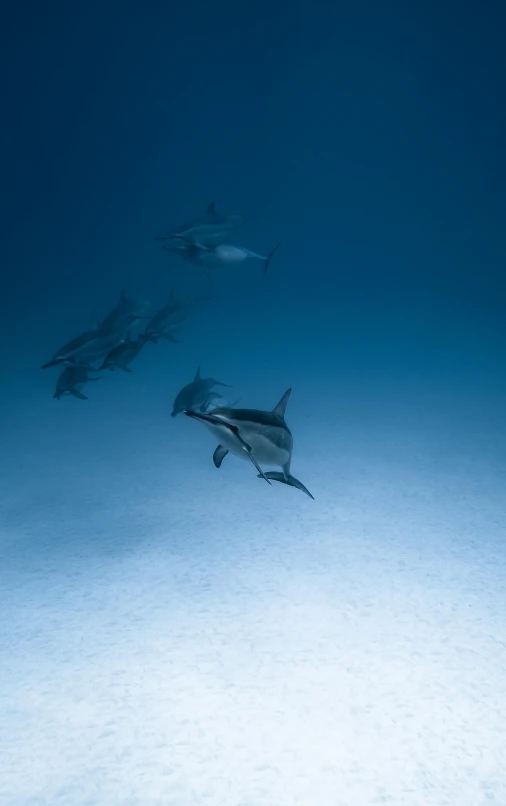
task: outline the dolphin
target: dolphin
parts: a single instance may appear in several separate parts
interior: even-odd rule
[[[52,360],[42,365],[42,369],[60,365],[80,365],[92,372],[99,371],[89,363],[105,356],[121,342],[124,336],[124,329],[112,328],[106,328],[102,325],[83,333],[67,343],[54,354]]]
[[[209,276],[209,269],[222,268],[239,265],[249,258],[260,259],[264,263],[263,275],[267,273],[272,258],[279,247],[280,243],[275,246],[268,255],[264,256],[243,247],[223,243],[212,246],[207,246],[193,243],[180,239],[180,240],[162,248],[166,250],[176,252],[184,259],[205,269]]]
[[[145,330],[144,335],[152,341],[156,343],[159,338],[163,338],[176,343],[179,341],[174,337],[172,331],[179,328],[186,321],[187,315],[185,308],[185,304],[183,300],[176,300],[172,288],[171,290],[166,305],[156,313],[148,323]]]
[[[305,486],[290,473],[290,469],[293,444],[293,438],[284,418],[286,407],[291,391],[291,387],[284,394],[273,410],[269,412],[248,409],[218,408],[209,413],[202,413],[186,408],[183,412],[190,418],[199,420],[205,424],[219,443],[213,454],[213,461],[216,467],[220,467],[226,455],[230,452],[253,463],[258,472],[258,477],[265,479],[269,484],[272,479],[299,489],[314,500],[313,496]],[[282,472],[275,471],[263,472],[260,465],[281,466]]]
[[[97,381],[101,378],[90,378],[87,369],[82,366],[67,366],[60,375],[57,381],[56,390],[53,397],[57,399],[66,394],[70,394],[82,400],[88,399],[81,391],[87,383],[91,381]]]
[[[150,305],[146,302],[129,299],[123,289],[117,304],[103,320],[100,327],[106,328],[128,328],[135,322],[142,319],[148,319],[152,316],[146,313]]]
[[[131,340],[131,334],[129,333],[127,339],[110,351],[106,356],[99,370],[109,369],[113,370],[119,368],[127,372],[133,371],[128,366],[137,356],[145,345],[150,339],[141,333],[136,340]]]
[[[200,373],[200,366],[198,366],[194,380],[191,383],[182,388],[175,398],[172,411],[171,416],[175,417],[186,409],[194,409],[198,410],[205,403],[212,388],[217,385],[231,388],[229,385],[222,383],[213,378],[202,379]]]
[[[247,216],[235,214],[229,215],[217,213],[214,201],[208,207],[204,216],[185,223],[168,231],[164,236],[159,236],[154,240],[163,241],[168,241],[182,239],[187,242],[196,243],[203,245],[208,245],[220,243],[227,237],[227,233],[241,226],[249,220]]]

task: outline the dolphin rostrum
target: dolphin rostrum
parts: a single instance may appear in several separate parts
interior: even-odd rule
[[[227,237],[227,233],[239,227],[248,221],[248,217],[235,214],[229,215],[217,213],[214,201],[208,207],[204,216],[185,223],[168,231],[164,236],[157,237],[156,240],[161,241],[167,241],[176,240],[181,238],[188,242],[196,243],[208,245],[220,243]]]
[[[308,489],[290,473],[290,468],[293,445],[292,435],[284,419],[285,409],[292,389],[288,389],[274,409],[269,412],[248,409],[218,408],[209,413],[200,413],[194,410],[185,409],[184,413],[191,418],[202,421],[216,438],[219,443],[213,455],[214,465],[219,468],[228,452],[252,462],[258,472],[258,477],[267,481],[274,480],[295,487],[314,499]],[[263,472],[260,465],[281,466],[282,472],[275,471]]]
[[[212,246],[193,243],[182,238],[162,248],[177,253],[184,259],[205,269],[207,274],[212,269],[239,265],[249,258],[260,259],[264,263],[263,275],[267,273],[272,258],[279,247],[279,242],[268,255],[261,255],[245,248],[223,243]]]
[[[222,386],[230,388],[228,384],[222,383],[213,378],[201,378],[199,365],[194,380],[181,389],[174,400],[173,409],[171,416],[175,417],[186,409],[198,410],[205,404],[211,390],[215,386]]]

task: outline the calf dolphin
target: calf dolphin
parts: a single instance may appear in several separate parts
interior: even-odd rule
[[[100,378],[90,378],[87,369],[82,366],[67,366],[60,375],[56,384],[56,390],[53,397],[58,399],[65,394],[70,394],[82,400],[88,399],[81,391],[88,382],[100,380]]]
[[[239,265],[249,258],[260,259],[264,263],[263,275],[267,273],[272,258],[279,247],[280,243],[275,246],[268,255],[264,256],[243,247],[223,243],[212,246],[192,243],[183,239],[179,239],[171,244],[162,248],[178,253],[184,259],[205,269],[207,274],[212,269]]]
[[[226,239],[227,233],[239,227],[248,221],[248,216],[234,214],[230,215],[217,213],[214,201],[208,207],[204,216],[185,223],[168,231],[164,236],[159,236],[154,240],[163,241],[176,240],[181,238],[188,242],[196,242],[207,245],[219,243]]]
[[[171,416],[175,417],[186,409],[194,409],[198,410],[205,404],[211,390],[215,386],[223,386],[231,388],[229,385],[222,383],[213,378],[201,378],[199,365],[194,380],[181,389],[174,400],[173,409]]]
[[[214,465],[219,468],[228,452],[252,462],[258,472],[258,476],[269,482],[275,480],[299,489],[314,500],[313,496],[305,486],[290,473],[290,469],[293,444],[293,438],[284,418],[286,407],[292,389],[288,389],[273,410],[269,412],[248,409],[218,408],[208,413],[201,413],[194,410],[185,409],[184,413],[191,418],[203,422],[219,442],[213,456]],[[275,471],[263,472],[260,464],[282,467],[282,472]]]

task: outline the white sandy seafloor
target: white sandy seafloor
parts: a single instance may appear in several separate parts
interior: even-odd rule
[[[325,431],[321,418],[310,418],[294,394],[287,417],[297,441],[292,470],[315,494],[315,502],[295,490],[257,480],[253,468],[228,456],[219,472],[212,466],[213,439],[188,420],[171,420],[161,402],[144,418],[130,396],[113,412],[103,388],[88,405],[74,400],[26,402],[7,419],[1,462],[1,529],[0,806],[293,806],[367,806],[384,802],[398,806],[475,806],[506,803],[506,517],[503,400],[455,419],[449,412],[441,419],[435,398],[406,414],[389,410],[367,417],[342,400],[334,429]]]

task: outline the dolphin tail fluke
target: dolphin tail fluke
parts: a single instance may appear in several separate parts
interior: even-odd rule
[[[278,243],[271,251],[268,255],[264,262],[264,269],[263,271],[264,277],[269,269],[270,263],[275,253],[281,244],[282,243]]]
[[[172,333],[168,332],[163,332],[161,335],[163,338],[173,343],[180,343],[178,339],[174,337]]]
[[[269,471],[262,475],[268,479],[275,480],[281,483],[283,483],[296,488],[300,490],[310,497],[311,499],[315,500],[313,495],[309,491],[300,481],[293,476],[289,474],[285,475],[284,473],[276,471]],[[261,478],[260,474],[258,477]]]

